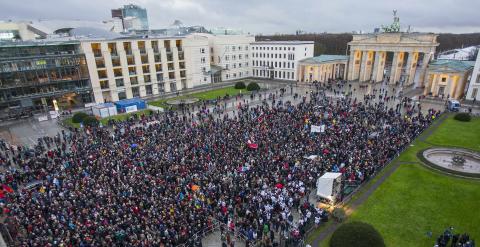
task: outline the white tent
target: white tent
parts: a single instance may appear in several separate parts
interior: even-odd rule
[[[320,197],[325,198],[332,201],[336,198],[336,192],[335,188],[340,185],[342,173],[338,173],[326,172],[322,177],[318,178],[317,183],[317,196]]]
[[[93,114],[94,115],[98,117],[103,118],[111,116],[117,115],[117,110],[114,104],[112,103],[103,103],[105,104],[101,104],[94,106],[92,106],[92,110]]]

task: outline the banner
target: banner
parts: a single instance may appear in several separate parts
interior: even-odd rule
[[[321,126],[311,125],[311,133],[317,133],[321,132]]]
[[[126,113],[135,112],[137,111],[137,106],[135,105],[131,105],[133,106],[129,106],[125,107],[125,111]]]

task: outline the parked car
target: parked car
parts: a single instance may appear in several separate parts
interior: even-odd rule
[[[450,111],[454,112],[458,112],[461,106],[459,102],[459,101],[451,99],[449,99],[447,103],[447,109]]]

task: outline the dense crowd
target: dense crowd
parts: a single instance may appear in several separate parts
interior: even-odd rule
[[[15,192],[2,192],[3,214],[19,225],[18,237],[24,246],[174,246],[184,243],[191,246],[198,242],[193,236],[197,233],[210,228],[218,221],[228,226],[231,230],[242,233],[250,241],[272,239],[272,232],[289,232],[292,237],[300,237],[304,232],[304,224],[312,221],[318,225],[327,215],[309,204],[306,200],[318,177],[328,171],[340,171],[344,180],[362,182],[369,179],[425,128],[429,126],[438,113],[431,109],[426,115],[411,109],[401,110],[387,107],[384,97],[359,103],[353,98],[325,99],[320,93],[312,92],[307,97],[302,95],[300,104],[278,101],[271,104],[267,101],[255,106],[240,103],[231,116],[220,114],[224,111],[208,112],[205,105],[198,114],[173,112],[157,113],[123,122],[112,123],[108,128],[90,128],[62,133],[52,138],[42,138],[33,150],[10,147],[5,144],[0,145],[0,159],[7,172],[2,174],[1,181]],[[311,125],[326,125],[323,133],[311,133]],[[320,155],[316,160],[304,159],[307,155]],[[37,180],[38,187],[23,186]],[[294,221],[293,210],[297,210],[300,216]]]

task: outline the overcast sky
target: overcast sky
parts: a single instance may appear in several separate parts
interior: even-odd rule
[[[0,20],[69,19],[94,20],[105,20],[110,18],[110,9],[119,7],[125,4],[134,3],[146,8],[151,28],[161,28],[168,27],[176,19],[180,20],[186,25],[202,25],[208,28],[215,27],[225,27],[236,28],[255,34],[294,33],[296,29],[311,32],[331,32],[372,31],[376,27],[392,23],[392,10],[397,9],[403,29],[411,25],[414,31],[447,32],[461,33],[466,32],[480,32],[480,0],[304,0],[19,0],[15,1],[5,0],[0,5]]]

